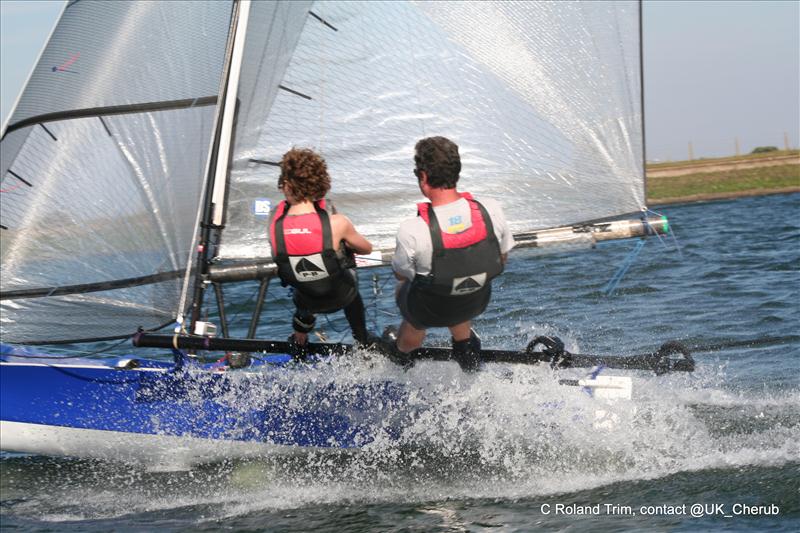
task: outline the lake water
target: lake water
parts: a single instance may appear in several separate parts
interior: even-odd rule
[[[497,283],[491,308],[476,324],[486,347],[521,348],[537,333],[560,335],[572,352],[625,355],[646,352],[673,338],[694,346],[722,345],[715,350],[695,353],[698,369],[693,374],[658,376],[635,373],[634,401],[622,406],[617,429],[588,431],[565,406],[592,401],[557,383],[549,368],[496,368],[465,377],[451,364],[422,363],[401,377],[433,392],[437,400],[409,427],[400,444],[378,442],[361,452],[333,455],[307,453],[296,456],[212,465],[181,471],[151,471],[137,467],[78,460],[5,454],[0,457],[0,517],[4,529],[26,531],[262,530],[277,531],[389,531],[672,530],[743,529],[800,531],[800,194],[662,207],[678,238],[650,239],[612,297],[601,291],[634,246],[633,242],[610,243],[589,251],[538,256],[530,251],[513,252],[507,272]],[[378,329],[396,320],[388,271],[377,271],[381,296],[372,297],[372,272],[364,272],[361,280],[371,324]],[[260,335],[283,338],[290,332],[287,291],[274,285],[270,307]],[[253,285],[228,294],[231,315],[247,316]],[[342,316],[317,322],[334,341],[347,336]],[[369,368],[353,363],[349,371],[367,376]],[[442,334],[430,336],[429,343],[447,342]],[[564,377],[581,375],[572,369]]]

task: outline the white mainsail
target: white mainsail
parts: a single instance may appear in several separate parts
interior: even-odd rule
[[[414,142],[424,136],[445,135],[460,145],[463,165],[461,187],[478,196],[499,198],[516,233],[640,211],[644,204],[639,15],[637,2],[252,2],[238,88],[232,159],[218,259],[253,260],[270,258],[265,209],[278,202],[276,161],[292,146],[313,147],[326,156],[333,181],[332,199],[368,238],[383,248],[391,247],[399,221],[414,214],[413,202],[420,199],[412,172]],[[2,142],[2,264],[0,325],[5,343],[107,337],[156,326],[186,312],[179,308],[179,272],[188,268],[215,116],[231,13],[231,2],[80,2],[69,2],[12,116]]]
[[[634,2],[367,2],[315,2],[308,17],[274,103],[270,108],[251,106],[247,126],[238,130],[227,223],[219,256],[226,259],[268,258],[272,254],[266,236],[266,214],[254,205],[274,205],[282,198],[276,188],[278,169],[273,165],[253,163],[252,159],[275,163],[292,146],[313,147],[325,155],[333,181],[332,199],[379,248],[390,248],[399,222],[415,213],[413,203],[420,198],[412,171],[414,142],[424,136],[445,135],[460,145],[463,165],[461,187],[481,197],[495,197],[502,202],[515,233],[557,226],[639,211],[644,205],[641,92],[638,3]],[[244,69],[269,70],[263,63],[254,63]],[[252,96],[239,93],[244,108]]]

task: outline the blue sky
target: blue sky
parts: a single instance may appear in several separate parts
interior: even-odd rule
[[[737,137],[742,154],[757,146],[772,145],[783,148],[785,131],[791,147],[798,147],[800,134],[800,2],[792,0],[766,1],[693,1],[664,0],[644,2],[645,104],[647,153],[649,160],[686,160],[690,141],[696,158],[733,155]],[[61,1],[22,1],[0,0],[0,115],[4,122],[63,5]]]

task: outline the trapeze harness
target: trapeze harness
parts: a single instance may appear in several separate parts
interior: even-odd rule
[[[282,282],[295,288],[295,303],[309,312],[331,312],[342,308],[352,302],[357,293],[355,278],[348,263],[348,258],[337,253],[332,238],[332,232],[329,214],[325,208],[325,200],[320,200],[314,203],[315,213],[309,213],[287,217],[289,207],[286,201],[279,202],[269,230],[273,246],[274,259],[278,268],[278,275]]]
[[[443,327],[452,326],[473,318],[485,311],[491,296],[491,280],[503,272],[500,248],[491,220],[485,208],[468,193],[461,193],[461,197],[469,202],[472,226],[466,230],[455,234],[443,233],[431,204],[426,202],[418,204],[418,214],[429,227],[433,249],[430,275],[417,274],[410,285],[407,301],[407,309],[416,322],[427,327]]]

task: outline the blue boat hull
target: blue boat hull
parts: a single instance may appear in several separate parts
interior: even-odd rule
[[[333,383],[304,382],[304,365],[294,365],[288,356],[273,356],[257,367],[234,371],[220,371],[211,365],[192,365],[178,369],[171,363],[149,360],[136,360],[135,367],[118,359],[93,359],[34,362],[15,349],[5,348],[0,358],[0,420],[3,424],[0,445],[4,451],[104,457],[102,441],[114,442],[111,458],[167,460],[184,454],[191,462],[310,448],[323,449],[357,448],[368,444],[380,436],[392,437],[403,423],[392,405],[402,403],[405,393],[400,385],[387,381],[341,387]]]

